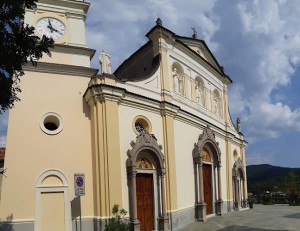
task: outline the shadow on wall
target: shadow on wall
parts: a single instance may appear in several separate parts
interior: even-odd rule
[[[11,215],[7,217],[5,221],[0,221],[0,231],[14,231],[12,223],[13,217],[12,213]]]

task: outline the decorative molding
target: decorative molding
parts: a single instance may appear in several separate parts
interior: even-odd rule
[[[239,174],[239,170],[241,170],[243,175],[239,177],[241,177],[244,181],[245,179],[245,168],[243,162],[239,156],[238,158],[235,162],[232,169],[232,174],[233,178],[236,178]]]
[[[50,49],[50,52],[57,52],[67,54],[76,54],[90,57],[90,61],[92,59],[96,51],[96,50],[90,48],[84,47],[83,48],[81,44],[81,47],[77,46],[67,45],[59,44],[55,44],[53,48]]]
[[[70,8],[73,9],[71,13],[83,15],[85,16],[89,8],[90,4],[90,3],[83,1],[66,0],[60,1],[46,0],[39,0],[38,3],[37,3],[40,9],[45,9],[48,11],[49,11],[49,7],[54,9],[55,10],[57,9],[55,8],[60,8],[62,7],[67,9],[70,10]],[[53,7],[50,7],[51,6]]]
[[[215,135],[213,131],[211,129],[209,125],[208,124],[206,128],[204,128],[203,133],[199,135],[198,141],[197,144],[195,144],[193,152],[193,158],[195,159],[202,158],[201,156],[201,152],[206,145],[208,145],[212,151],[211,155],[213,155],[213,161],[217,166],[220,164],[221,158],[221,151],[219,147],[219,143],[215,141]]]
[[[64,174],[60,171],[55,169],[51,169],[44,171],[39,177],[36,184],[35,193],[35,215],[34,230],[38,231],[41,230],[41,197],[42,193],[62,192],[64,196],[64,207],[65,215],[64,219],[65,223],[65,231],[71,231],[72,227],[71,222],[71,210],[69,196],[69,187],[67,179]],[[54,176],[58,177],[61,181],[63,185],[43,186],[42,184],[43,180],[47,178],[49,176]]]
[[[90,98],[94,98],[94,101],[101,100],[114,100],[120,105],[132,107],[155,113],[162,115],[167,115],[171,116],[177,120],[190,124],[192,126],[202,129],[208,124],[214,128],[214,134],[218,137],[222,139],[227,139],[227,136],[230,141],[238,145],[241,145],[242,140],[234,134],[225,130],[224,125],[225,124],[220,121],[213,119],[216,123],[215,125],[199,116],[189,112],[183,109],[182,107],[166,101],[162,101],[155,99],[149,98],[143,95],[133,93],[128,91],[124,88],[119,87],[96,82],[93,79],[94,84],[90,81],[89,87],[85,93],[84,97],[87,102],[90,102]],[[203,113],[207,116],[213,115],[213,113]],[[193,106],[192,109],[196,109]]]
[[[155,167],[158,172],[159,170],[159,175],[161,175],[164,171],[163,172],[164,166],[164,157],[162,151],[162,146],[158,145],[156,137],[152,134],[150,134],[146,131],[145,133],[141,133],[137,136],[136,141],[136,142],[132,141],[130,144],[133,148],[127,152],[128,159],[126,160],[127,171],[133,172],[135,168],[135,164],[138,156],[140,152],[144,150],[148,150],[151,151],[151,157],[154,161]]]
[[[36,67],[29,64],[25,65],[24,67],[24,71],[41,72],[46,73],[57,74],[75,76],[79,76],[91,78],[99,71],[96,69],[86,67],[70,65],[60,64],[42,62],[38,62]]]

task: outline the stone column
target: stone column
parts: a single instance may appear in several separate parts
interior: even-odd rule
[[[139,231],[140,229],[140,223],[137,217],[137,206],[136,187],[136,176],[137,172],[135,168],[136,167],[130,167],[130,169],[127,169],[127,172],[129,184],[129,196],[130,194],[129,201],[129,205],[130,219],[130,223],[132,223],[134,231]]]
[[[245,208],[247,207],[246,194],[245,186],[246,182],[244,178],[243,179],[242,183],[243,191],[243,199],[242,204],[243,202],[242,207]]]
[[[196,163],[198,167],[198,203],[196,204],[197,218],[198,221],[205,221],[206,219],[206,204],[204,200],[204,194],[203,175],[202,169],[203,163],[203,157],[200,157],[196,159]]]
[[[235,190],[234,194],[235,193],[234,208],[235,210],[239,210],[238,195],[238,181],[236,176],[234,176],[234,182]]]
[[[221,163],[219,160],[217,167],[218,183],[218,193],[217,210],[217,215],[222,215],[223,204],[222,195],[221,178]]]
[[[168,231],[169,229],[169,218],[166,211],[166,205],[165,180],[165,169],[161,169],[160,179],[161,195],[161,203],[162,213],[158,220],[159,220],[159,230]]]

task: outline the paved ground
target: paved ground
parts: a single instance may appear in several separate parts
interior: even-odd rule
[[[227,213],[221,216],[217,216],[209,218],[206,222],[196,222],[189,225],[179,231],[272,231],[288,231],[286,230],[300,231],[300,206],[276,205],[257,205],[255,204],[253,209],[248,210],[239,212]]]

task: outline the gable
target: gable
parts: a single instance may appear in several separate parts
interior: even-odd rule
[[[176,36],[177,39],[175,40],[177,41],[183,45],[186,46],[187,49],[195,53],[195,54],[203,59],[212,67],[218,72],[223,75],[224,75],[224,73],[223,69],[219,64],[210,50],[204,41],[194,38],[184,37],[180,36]]]

